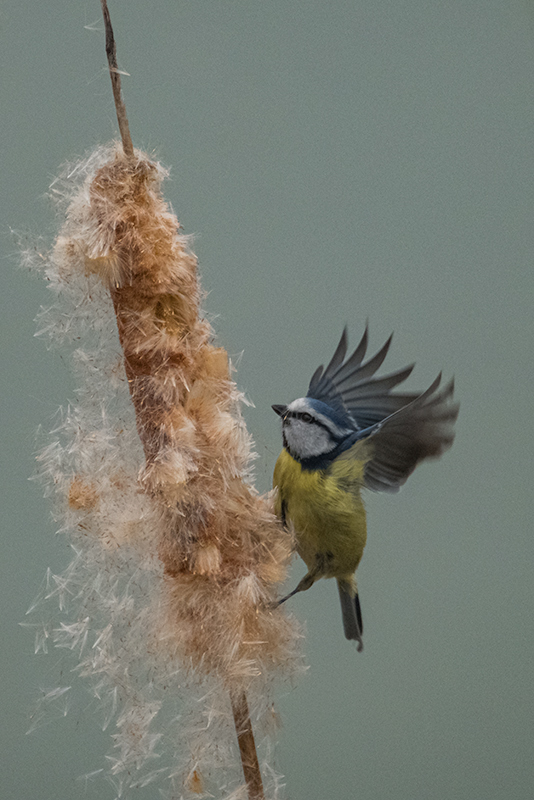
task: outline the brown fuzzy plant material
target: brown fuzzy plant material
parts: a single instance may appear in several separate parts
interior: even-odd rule
[[[39,459],[58,496],[57,511],[71,537],[75,558],[63,576],[48,575],[44,596],[59,596],[63,617],[59,626],[37,631],[37,649],[47,638],[78,653],[80,674],[92,676],[94,694],[117,720],[111,771],[123,796],[128,786],[141,785],[157,776],[143,771],[167,743],[174,752],[166,771],[171,786],[168,797],[264,798],[251,724],[266,746],[262,770],[269,797],[280,797],[279,781],[269,761],[275,720],[270,693],[274,677],[291,677],[299,670],[298,631],[282,609],[272,608],[292,552],[292,542],[272,513],[270,498],[259,496],[250,483],[251,443],[240,414],[241,397],[231,378],[227,353],[212,343],[212,330],[199,311],[200,294],[196,261],[159,189],[165,171],[140,151],[128,159],[116,145],[93,152],[83,162],[68,166],[51,190],[66,206],[66,219],[45,269],[49,285],[59,294],[58,304],[42,314],[43,328],[61,341],[70,336],[76,341],[75,366],[83,378],[76,403],[69,407]],[[175,696],[179,704],[172,719],[161,708]],[[163,731],[153,731],[161,714]]]
[[[241,396],[234,384],[226,351],[214,345],[211,328],[201,313],[197,261],[160,191],[165,169],[142,152],[114,144],[94,151],[78,163],[67,165],[51,188],[65,219],[50,257],[28,252],[28,259],[39,264],[58,300],[40,315],[42,328],[56,343],[75,342],[73,357],[79,384],[76,401],[65,410],[40,456],[41,472],[56,499],[55,512],[72,546],[73,560],[61,575],[49,573],[32,611],[51,598],[58,600],[60,619],[35,621],[36,651],[46,651],[49,644],[75,652],[78,674],[88,677],[103,726],[115,723],[108,775],[118,798],[157,780],[161,796],[171,799],[201,797],[259,800],[281,797],[282,788],[272,762],[278,720],[271,701],[274,681],[291,679],[301,670],[297,626],[274,602],[292,552],[292,540],[273,515],[270,497],[259,497],[251,482],[252,445],[240,413]],[[59,686],[43,696],[41,706],[62,703],[70,687]],[[44,711],[37,709],[34,718],[35,725]]]

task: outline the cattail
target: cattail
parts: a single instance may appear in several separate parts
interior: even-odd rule
[[[67,410],[40,458],[41,470],[55,490],[61,526],[70,536],[75,558],[62,576],[51,576],[43,593],[48,597],[61,594],[62,620],[46,633],[57,645],[77,653],[79,674],[90,677],[93,692],[105,708],[106,725],[115,718],[114,747],[110,771],[120,797],[130,788],[166,778],[168,797],[264,797],[253,732],[264,743],[262,770],[268,796],[277,798],[280,784],[270,760],[275,728],[271,688],[275,679],[292,677],[299,668],[296,625],[276,606],[277,586],[285,577],[292,541],[272,514],[270,498],[258,496],[251,482],[252,445],[240,413],[241,396],[233,382],[227,353],[213,343],[213,332],[202,314],[196,259],[160,189],[166,171],[145,154],[114,145],[98,149],[76,164],[68,165],[51,190],[61,204],[65,220],[50,257],[43,264],[50,287],[58,293],[58,303],[41,316],[42,328],[58,340],[75,340],[74,363],[81,379],[76,402]]]

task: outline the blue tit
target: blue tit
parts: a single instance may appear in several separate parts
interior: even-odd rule
[[[336,578],[341,603],[344,632],[347,639],[356,641],[358,651],[362,651],[362,618],[355,577],[355,573],[362,557],[367,535],[366,517],[361,489],[395,492],[402,486],[421,460],[438,457],[451,446],[454,437],[453,428],[460,407],[453,400],[453,380],[440,390],[441,374],[424,393],[391,393],[393,389],[408,378],[414,365],[381,377],[374,377],[385,359],[391,343],[391,335],[377,354],[364,362],[368,341],[367,327],[356,350],[347,358],[347,328],[326,370],[322,365],[314,373],[306,395],[286,405],[272,405],[273,410],[282,418],[283,449],[274,469],[275,505],[277,514],[285,524],[292,524],[295,532],[297,550],[309,570],[295,589],[281,601],[309,588],[320,578]]]

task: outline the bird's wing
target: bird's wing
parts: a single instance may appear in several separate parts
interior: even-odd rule
[[[422,394],[378,424],[367,440],[371,455],[366,464],[364,481],[365,486],[376,491],[397,491],[405,482],[419,462],[427,458],[438,458],[451,446],[454,438],[453,426],[458,415],[459,405],[453,401],[454,381],[450,381],[445,387],[438,391],[441,380],[440,374],[430,387]]]
[[[460,407],[453,400],[454,385],[452,381],[439,391],[440,375],[424,393],[390,393],[411,374],[413,365],[380,378],[373,377],[386,358],[391,342],[391,335],[376,355],[364,362],[368,339],[367,326],[363,336],[353,355],[346,359],[347,345],[347,332],[345,328],[338,346],[327,368],[319,367],[314,374],[309,386],[307,396],[320,400],[335,408],[342,407],[349,412],[362,436],[367,439],[371,455],[366,464],[364,484],[375,491],[396,491],[405,481],[421,460],[431,457],[438,457],[451,446],[454,437],[453,428]],[[350,457],[352,447],[343,457]]]

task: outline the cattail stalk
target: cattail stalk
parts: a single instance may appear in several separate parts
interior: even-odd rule
[[[77,587],[69,596],[79,600],[74,623],[63,623],[51,633],[57,645],[80,652],[79,672],[97,679],[95,697],[109,696],[118,719],[114,745],[120,751],[110,770],[121,781],[120,794],[161,745],[161,735],[152,733],[154,719],[164,711],[163,693],[201,690],[195,706],[207,721],[182,734],[190,755],[178,754],[169,775],[185,791],[197,796],[222,784],[213,774],[230,762],[232,748],[239,752],[249,800],[262,800],[265,796],[251,719],[269,736],[273,709],[269,694],[274,678],[295,675],[298,662],[295,625],[274,602],[292,552],[292,541],[272,514],[270,497],[260,497],[250,482],[251,443],[240,413],[240,395],[232,381],[227,353],[213,343],[213,333],[199,310],[202,296],[197,273],[197,261],[161,193],[162,167],[131,145],[107,5],[102,0],[109,64],[123,145],[96,151],[83,162],[70,167],[52,189],[66,201],[66,219],[46,269],[51,287],[69,299],[74,316],[67,324],[64,310],[45,328],[74,332],[76,315],[83,333],[92,330],[98,341],[91,352],[78,347],[75,356],[85,382],[79,392],[80,404],[69,411],[60,429],[67,442],[54,441],[40,457],[58,495],[63,498],[63,528],[72,532],[76,557],[61,585]],[[126,379],[145,460],[140,463],[124,414],[114,423],[108,412],[121,394],[121,373]],[[113,339],[111,319],[115,318],[124,366],[102,355]],[[234,744],[225,740],[226,704],[235,728]]]

